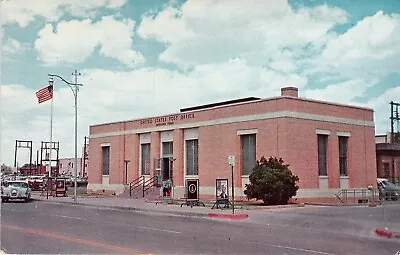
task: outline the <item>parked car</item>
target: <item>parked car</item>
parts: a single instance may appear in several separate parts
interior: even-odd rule
[[[3,182],[1,188],[1,196],[2,202],[7,202],[10,200],[23,200],[26,202],[30,201],[31,197],[31,190],[27,181],[10,181],[8,182]]]
[[[400,186],[398,186],[392,183],[386,179],[378,178],[377,181],[379,193],[381,200],[384,196],[386,200],[398,200],[400,197]]]
[[[42,188],[43,184],[43,176],[31,176],[29,177],[28,178],[28,183],[32,191],[33,190],[40,190]]]
[[[79,177],[77,177],[77,187],[84,186],[85,186],[89,183],[88,182],[87,178]],[[75,177],[71,177],[70,182],[71,187],[74,187],[75,181]]]

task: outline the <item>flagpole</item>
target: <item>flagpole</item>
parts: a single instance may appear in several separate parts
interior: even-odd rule
[[[48,175],[49,182],[48,186],[48,189],[49,191],[49,188],[52,188],[51,176],[52,160],[53,140],[53,108],[54,90],[54,84],[53,79],[52,77],[49,81],[49,85],[52,86],[53,86],[52,89],[51,108],[50,115],[50,149],[49,156]],[[47,190],[47,200],[48,198],[48,192]]]

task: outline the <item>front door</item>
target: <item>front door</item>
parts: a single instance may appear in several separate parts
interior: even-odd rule
[[[163,181],[170,180],[172,181],[172,168],[173,148],[173,142],[171,141],[167,142],[162,142],[162,160],[161,164],[162,179]]]
[[[165,180],[170,180],[170,161],[169,157],[164,157],[162,160],[162,178],[165,182]]]

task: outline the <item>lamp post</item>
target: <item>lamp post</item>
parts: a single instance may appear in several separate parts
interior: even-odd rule
[[[124,160],[125,164],[125,184],[128,184],[128,163],[131,161],[129,160]]]
[[[71,89],[74,96],[75,110],[75,156],[74,171],[75,175],[74,182],[74,200],[76,203],[77,195],[77,167],[78,163],[77,154],[77,150],[78,146],[77,141],[77,100],[78,86],[83,86],[82,84],[78,84],[77,81],[77,76],[82,75],[76,70],[71,74],[75,76],[75,83],[71,83],[66,80],[60,76],[56,74],[49,74],[47,75],[51,78],[57,77],[58,78],[68,85]]]
[[[234,172],[235,160],[235,156],[232,155],[228,157],[228,163],[231,167],[231,171],[232,187],[232,214],[236,213],[233,211],[235,211],[234,206]]]

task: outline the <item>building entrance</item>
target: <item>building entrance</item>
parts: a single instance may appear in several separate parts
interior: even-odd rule
[[[161,167],[162,179],[163,181],[170,180],[172,181],[172,175],[173,149],[173,142],[171,141],[167,141],[169,142],[162,142],[162,151],[161,156],[162,154]]]
[[[166,157],[162,158],[162,180],[168,180],[172,179],[171,176],[171,161],[170,157]]]

